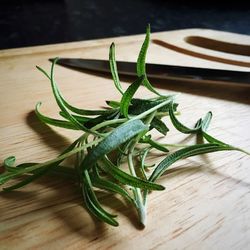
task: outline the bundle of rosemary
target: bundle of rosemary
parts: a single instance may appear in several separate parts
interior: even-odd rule
[[[42,114],[39,110],[41,103],[37,103],[35,111],[38,118],[44,123],[68,129],[79,130],[83,132],[81,136],[69,146],[56,158],[42,163],[24,163],[15,166],[15,157],[11,156],[5,159],[4,164],[5,171],[0,176],[0,184],[4,184],[13,179],[17,179],[11,186],[3,187],[4,192],[20,188],[32,182],[42,176],[51,172],[65,175],[69,178],[73,178],[78,184],[87,210],[101,220],[113,226],[118,226],[115,216],[104,209],[97,197],[96,190],[103,190],[119,194],[129,202],[138,212],[140,222],[145,226],[146,220],[146,212],[148,193],[152,190],[164,190],[163,186],[156,183],[157,179],[174,163],[181,159],[191,157],[196,155],[226,150],[237,150],[247,154],[249,153],[218,140],[206,132],[212,117],[212,113],[208,112],[205,117],[198,120],[194,128],[189,128],[182,124],[176,117],[177,105],[174,95],[163,95],[153,88],[146,76],[145,61],[150,38],[150,29],[148,26],[146,36],[137,59],[137,72],[138,78],[125,90],[121,87],[115,60],[115,45],[111,44],[109,58],[111,71],[116,89],[121,93],[121,101],[107,101],[108,108],[99,110],[88,110],[75,107],[69,104],[63,97],[59,90],[54,77],[54,69],[57,59],[53,61],[50,74],[39,67],[37,67],[50,81],[53,93],[60,110],[61,120],[48,117]],[[169,129],[161,119],[168,115],[172,123],[177,130],[185,134],[197,134],[204,138],[204,143],[187,146],[181,145],[181,149],[170,152],[166,145],[153,139],[152,134],[153,128],[165,136]],[[161,162],[152,166],[147,166],[146,161],[152,149],[165,153],[165,157]],[[133,98],[140,85],[143,85],[156,96],[149,99]],[[74,155],[75,157],[75,167],[71,168],[63,166],[63,160]]]

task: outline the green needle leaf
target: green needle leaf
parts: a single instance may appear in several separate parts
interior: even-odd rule
[[[123,95],[120,104],[120,108],[121,112],[124,116],[128,118],[128,112],[130,103],[132,98],[139,87],[143,81],[145,77],[144,76],[140,76],[137,80],[128,87],[126,91]]]
[[[65,105],[64,99],[62,97],[60,93],[56,83],[54,79],[54,67],[58,59],[57,57],[53,62],[51,68],[51,74],[49,78],[51,83],[52,90],[56,101],[62,112],[66,115],[68,120],[79,129],[92,134],[99,135],[99,134],[88,129],[79,122],[70,114]],[[48,75],[44,70],[37,66],[38,69],[42,72],[48,77]]]
[[[84,123],[85,127],[90,128],[91,128],[106,121],[108,121],[115,120],[117,116],[120,116],[120,114],[119,110],[111,110],[113,111],[107,114],[104,114],[91,119]]]
[[[165,96],[167,97],[155,100],[151,100],[134,98],[131,101],[132,106],[129,106],[129,114],[134,115],[138,115],[160,104],[164,102],[169,99],[169,100],[173,97],[171,96]],[[157,110],[158,112],[162,112],[166,114],[163,115],[165,115],[169,112],[170,100],[169,103],[166,104],[162,107]],[[178,104],[174,104],[174,109],[176,112],[176,108]]]
[[[80,167],[83,171],[90,168],[95,164],[97,160],[101,158],[106,154],[107,154],[115,149],[120,145],[133,137],[139,133],[148,129],[148,127],[140,120],[135,120],[125,123],[118,127],[95,147],[93,148],[85,158],[82,163]]]
[[[80,109],[69,104],[63,97],[58,90],[57,93],[60,97],[60,100],[64,105],[67,108],[71,111],[77,114],[84,115],[92,116],[93,115],[99,115],[104,114],[109,112],[109,110],[92,110]],[[38,66],[35,67],[40,71],[51,81],[52,78],[49,75],[46,71]],[[54,70],[54,65],[59,58],[55,58],[52,63],[51,72]]]
[[[208,141],[206,142],[212,143],[216,143],[220,145],[229,145],[213,137],[207,133],[203,131],[202,133],[203,137]]]
[[[134,201],[133,199],[127,191],[119,185],[115,183],[105,179],[101,178],[98,172],[97,167],[94,167],[94,171],[92,175],[91,176],[90,175],[93,186],[94,186],[101,189],[105,189],[112,192],[120,194],[122,196],[129,201],[129,202],[134,203]]]
[[[59,166],[59,165],[64,159],[60,160],[55,163],[53,163],[41,168],[34,171],[32,175],[27,177],[23,180],[15,184],[5,188],[2,189],[5,191],[9,191],[17,189],[22,187],[32,182],[48,172],[54,169]],[[74,149],[78,141],[77,139],[75,142],[74,142],[59,155],[62,155],[69,152],[73,149]],[[21,164],[16,167],[17,171],[18,169],[19,168],[25,168],[39,164],[37,163],[24,163],[26,164]]]
[[[101,210],[99,206],[96,206],[95,202],[91,199],[89,191],[87,187],[85,186],[83,186],[82,189],[83,196],[85,201],[85,204],[90,213],[91,213],[99,219],[113,226],[117,226],[119,225],[118,222]]]
[[[48,169],[50,166],[46,167],[40,169],[35,172],[37,173],[32,175],[28,177],[27,177],[23,180],[15,184],[8,187],[3,188],[4,191],[11,191],[22,187],[32,182],[40,177],[45,174],[48,170]]]
[[[112,108],[120,108],[120,102],[119,102],[112,100],[107,100],[106,103],[108,105]]]
[[[109,58],[110,68],[112,75],[115,87],[116,87],[119,92],[123,95],[123,91],[121,86],[118,73],[117,68],[115,57],[115,45],[113,42],[110,47]]]
[[[110,160],[105,157],[99,161],[101,163],[101,167],[110,174],[112,175],[112,177],[116,179],[122,183],[128,185],[139,188],[150,190],[164,190],[165,188],[161,185],[148,181],[135,177],[123,171],[113,164]]]
[[[210,110],[202,120],[202,126],[201,124],[202,131],[207,131],[208,127],[210,124],[212,117],[212,113]]]
[[[149,181],[154,181],[158,178],[165,172],[167,168],[177,161],[181,159],[187,158],[193,156],[201,154],[209,153],[218,151],[229,150],[238,150],[230,146],[217,144],[213,143],[209,143],[207,144],[201,144],[189,146],[185,148],[179,150],[169,155],[163,160],[162,160],[154,170],[152,174],[149,179]]]
[[[68,108],[68,109],[76,114],[90,116],[101,115],[105,114],[109,114],[110,112],[110,110],[109,109],[105,110],[93,110],[81,109],[71,105],[66,101],[60,93],[59,93],[61,100],[65,107]]]
[[[112,217],[116,217],[116,215],[111,214],[104,210],[101,206],[95,194],[93,189],[92,184],[88,171],[84,171],[83,177],[84,175],[83,181],[84,179],[83,186],[84,184],[87,188],[88,193],[90,198],[91,198],[92,201],[98,209],[108,216]]]
[[[27,173],[31,173],[36,170],[47,166],[61,161],[79,152],[95,145],[99,142],[101,141],[101,137],[79,147],[77,147],[70,151],[64,154],[59,155],[57,158],[41,163],[37,164],[32,164],[31,167],[28,162],[28,164],[29,166],[25,165],[28,166],[24,168],[20,168],[20,170],[13,172],[5,172],[2,174],[0,174],[0,185],[1,185],[14,178],[22,175]]]
[[[139,77],[143,75],[145,76],[145,78],[143,82],[144,85],[147,89],[156,94],[159,96],[161,96],[161,94],[157,91],[156,91],[147,78],[146,73],[146,58],[147,50],[149,45],[150,39],[150,25],[148,25],[146,32],[146,36],[140,51],[137,61],[137,76]]]
[[[197,133],[200,131],[201,127],[202,124],[198,121],[196,125],[195,128],[191,129],[182,124],[176,117],[174,113],[174,105],[172,101],[171,104],[169,108],[169,115],[174,126],[177,130],[181,132],[186,134]],[[199,125],[198,127],[197,125],[198,123]]]
[[[39,109],[41,105],[41,102],[40,102],[36,104],[35,112],[36,114],[39,119],[40,120],[46,124],[47,124],[51,125],[68,129],[76,130],[80,130],[80,128],[71,123],[67,121],[60,120],[52,118],[46,116],[41,113],[40,113]]]
[[[15,173],[16,169],[14,166],[16,160],[15,156],[11,156],[7,158],[4,160],[4,161],[3,165],[6,171],[10,172],[14,171]]]
[[[143,143],[147,143],[153,147],[154,148],[159,150],[160,151],[165,152],[169,152],[169,150],[163,145],[154,140],[151,139],[151,136],[144,136],[144,138],[142,140]]]
[[[154,128],[160,132],[161,134],[166,135],[169,130],[168,128],[159,118],[155,117],[154,117],[150,124],[150,128]]]
[[[212,113],[211,111],[206,114],[206,115],[202,120],[201,128],[202,130],[202,136],[208,141],[206,142],[212,143],[216,143],[222,145],[226,145],[230,146],[229,145],[213,137],[204,131],[206,131],[207,130],[212,118]]]
[[[90,212],[94,215],[99,219],[113,226],[117,226],[119,225],[117,221],[112,218],[115,217],[115,216],[105,211],[101,206],[95,195],[95,194],[92,188],[92,184],[87,171],[84,171],[83,176],[83,184],[82,188],[83,194],[85,200],[85,204]]]
[[[92,118],[80,115],[76,115],[72,114],[72,115],[78,122],[83,123],[84,123],[92,119]],[[66,119],[67,119],[68,115],[61,111],[59,112],[60,116],[61,116]]]

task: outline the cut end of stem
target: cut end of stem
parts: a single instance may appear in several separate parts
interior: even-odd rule
[[[140,224],[142,227],[143,230],[146,226],[147,218],[146,214],[146,210],[145,207],[140,207],[139,214]]]

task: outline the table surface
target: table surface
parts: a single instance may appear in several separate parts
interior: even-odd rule
[[[178,162],[158,181],[167,188],[162,192],[153,192],[149,197],[147,227],[143,230],[139,227],[136,213],[121,198],[105,195],[99,197],[102,204],[110,211],[118,214],[119,228],[114,228],[99,221],[89,215],[83,208],[81,196],[72,182],[65,180],[45,177],[19,190],[7,193],[0,192],[0,249],[46,249],[193,249],[250,249],[250,174],[249,170],[250,158],[241,152],[230,152],[221,152],[195,157]],[[117,46],[117,59],[135,61],[145,35],[139,35],[120,38],[105,39],[63,44],[0,51],[0,91],[3,95],[0,100],[1,113],[0,132],[0,161],[10,155],[16,155],[18,163],[25,162],[40,162],[56,157],[63,148],[79,136],[77,132],[46,126],[39,122],[33,111],[36,102],[43,101],[42,110],[45,114],[56,117],[58,109],[53,99],[48,80],[34,68],[36,64],[48,70],[51,66],[47,58],[60,57],[74,57],[107,58],[109,45],[114,41]],[[163,93],[172,93],[181,92],[177,99],[182,121],[191,126],[209,110],[213,111],[214,117],[208,132],[217,138],[250,151],[249,86],[179,82],[179,81],[157,81],[152,82]],[[105,99],[119,99],[119,94],[115,91],[110,78],[71,70],[58,66],[56,70],[56,79],[65,98],[74,105],[86,108],[97,108],[105,104]],[[169,63],[195,66],[246,70],[250,68],[229,64],[232,60],[250,63],[249,56],[235,55],[216,51],[212,53],[217,57],[224,56],[226,64],[183,54],[151,43],[146,61],[151,62],[165,63],[167,58]],[[152,34],[152,38],[173,43],[177,46],[183,46],[187,49],[195,49],[200,53],[211,54],[211,50],[197,47],[186,43],[184,38],[188,35],[205,35],[212,38],[249,44],[249,37],[209,30],[185,30]],[[197,138],[180,134],[170,126],[171,131],[163,141],[170,143],[193,143]],[[139,92],[140,97],[152,96],[143,88]],[[125,89],[128,85],[128,79],[123,79],[122,84]],[[151,160],[159,162],[160,158],[156,157]]]

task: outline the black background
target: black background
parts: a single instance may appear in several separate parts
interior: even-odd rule
[[[186,28],[207,28],[227,31],[245,34],[250,34],[250,1],[245,0],[235,1],[201,1],[197,3],[197,1],[165,0],[101,0],[59,0],[49,1],[43,0],[31,1],[4,1],[0,1],[0,49],[66,42],[99,38],[128,35],[145,33],[146,24],[150,23],[152,32],[163,31]]]

